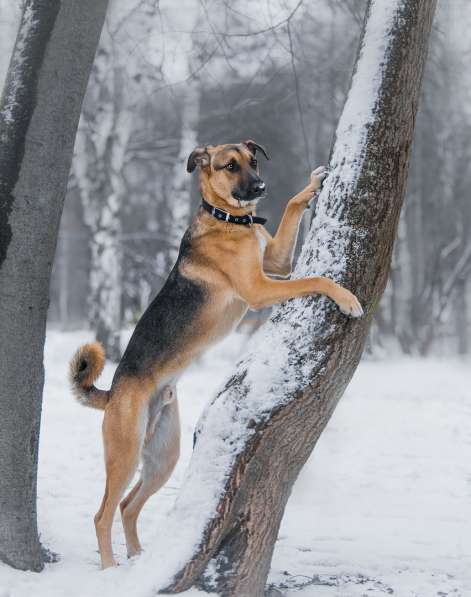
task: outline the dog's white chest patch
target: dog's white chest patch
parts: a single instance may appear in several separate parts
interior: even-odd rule
[[[267,239],[264,234],[257,229],[255,230],[260,249],[262,256],[264,254],[267,243]]]

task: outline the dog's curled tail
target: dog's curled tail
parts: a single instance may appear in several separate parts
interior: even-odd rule
[[[103,370],[105,362],[105,353],[102,345],[98,342],[86,344],[79,348],[70,362],[69,378],[75,398],[83,405],[93,408],[103,410],[108,402],[111,392],[98,389],[94,386],[94,381],[99,377]]]

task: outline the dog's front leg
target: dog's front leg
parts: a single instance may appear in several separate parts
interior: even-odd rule
[[[334,301],[342,312],[353,317],[359,317],[363,316],[363,310],[359,301],[355,295],[329,278],[320,277],[310,278],[303,278],[299,280],[273,280],[262,273],[259,275],[239,284],[238,293],[241,298],[246,301],[250,308],[256,310],[271,306],[299,296],[307,296],[311,294],[322,294]]]
[[[286,276],[291,272],[293,257],[299,229],[300,222],[303,216],[305,210],[311,203],[317,190],[319,190],[326,176],[326,172],[325,168],[321,166],[312,172],[310,182],[305,189],[290,199],[288,203],[276,233],[274,237],[269,237],[264,255],[263,269],[268,273],[277,275]]]
[[[292,280],[274,280],[260,272],[260,275],[255,275],[240,281],[238,291],[239,295],[247,302],[250,308],[255,309],[265,308],[292,298],[314,294],[319,294],[327,296],[336,303],[342,312],[353,317],[359,317],[364,313],[361,305],[355,295],[332,280],[325,277],[316,277]]]

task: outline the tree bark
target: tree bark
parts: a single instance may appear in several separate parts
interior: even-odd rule
[[[469,348],[468,319],[467,281],[466,278],[458,280],[455,291],[456,295],[455,302],[455,319],[457,343],[457,353],[462,356],[468,354]]]
[[[435,5],[433,0],[370,0],[350,92],[338,128],[330,166],[331,172],[318,202],[317,212],[293,276],[329,275],[356,293],[367,312],[363,320],[347,320],[326,298],[312,297],[290,301],[276,308],[267,324],[252,338],[246,356],[237,366],[236,371],[204,413],[197,432],[195,448],[187,476],[175,506],[161,533],[169,539],[189,546],[184,555],[186,562],[165,560],[170,574],[176,570],[163,592],[178,593],[196,584],[225,596],[256,597],[263,595],[278,529],[295,479],[314,447],[353,374],[360,359],[368,329],[387,280],[394,241],[406,183],[410,149],[425,58]],[[171,545],[166,544],[166,553],[173,553]],[[187,523],[185,534],[179,529]]]
[[[184,85],[182,106],[180,145],[178,155],[172,172],[172,187],[168,197],[166,209],[168,216],[167,221],[169,250],[168,248],[167,271],[171,270],[177,258],[182,237],[189,224],[191,212],[191,179],[182,164],[186,164],[189,155],[197,145],[198,122],[200,111],[201,83],[197,78],[193,78]]]
[[[127,149],[132,130],[132,112],[128,98],[130,82],[126,80],[123,67],[113,64],[114,51],[113,41],[108,34],[102,38],[93,71],[90,88],[87,93],[76,142],[73,167],[83,207],[84,220],[90,231],[90,293],[89,302],[90,324],[96,332],[96,338],[105,348],[107,358],[117,363],[121,357],[120,336],[122,317],[122,250],[120,237],[122,232],[121,218],[122,204],[126,192],[123,177]]]
[[[20,569],[41,570],[44,564],[44,554],[38,538],[36,511],[36,484],[41,405],[44,375],[43,354],[51,268],[81,105],[107,5],[107,0],[26,0],[0,108],[0,438],[0,560]]]

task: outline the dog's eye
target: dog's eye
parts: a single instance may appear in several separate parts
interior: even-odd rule
[[[230,163],[226,165],[226,169],[230,171],[234,171],[236,170],[236,166],[235,162],[230,162]]]
[[[250,163],[251,167],[256,170],[258,163],[256,159],[252,159]]]

